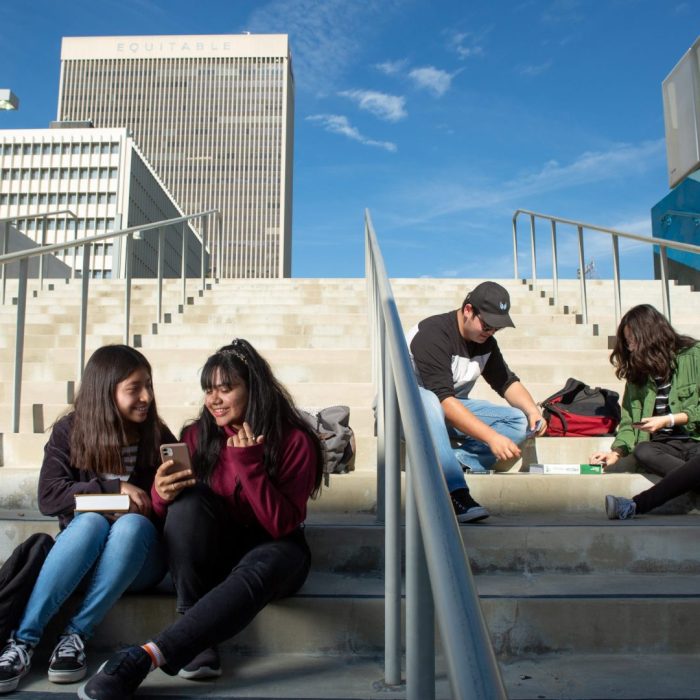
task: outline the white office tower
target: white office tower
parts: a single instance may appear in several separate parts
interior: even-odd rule
[[[141,153],[126,129],[53,128],[0,130],[0,220],[8,220],[11,227],[37,244],[60,243],[134,226],[182,217],[183,212]],[[201,243],[192,226],[182,223],[165,228],[164,273],[167,277],[181,276],[183,229],[185,234],[188,275],[195,276],[200,273]],[[94,243],[89,267],[91,278],[124,277],[126,266],[125,237]],[[132,274],[137,277],[154,277],[158,268],[158,229],[142,233],[133,242]],[[56,254],[60,261],[77,271],[82,271],[82,246]]]
[[[208,231],[213,264],[218,277],[283,277],[291,275],[291,237],[294,89],[287,35],[245,35],[94,37],[63,39],[58,112],[58,120],[92,120],[96,127],[126,127],[187,214],[218,207],[222,215],[218,231]]]

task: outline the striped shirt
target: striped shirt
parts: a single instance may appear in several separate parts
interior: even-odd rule
[[[671,383],[670,376],[667,380],[658,376],[655,380],[657,388],[653,416],[667,416],[671,414],[669,403],[669,395],[671,387]],[[683,426],[674,426],[672,427],[664,427],[652,435],[651,439],[656,439],[672,437],[675,439],[690,439]]]
[[[121,475],[107,473],[102,475],[102,478],[107,479],[119,479],[126,482],[130,477],[134,470],[136,465],[138,452],[138,444],[122,447],[121,452],[121,456],[122,464],[125,470],[125,474],[119,474]]]

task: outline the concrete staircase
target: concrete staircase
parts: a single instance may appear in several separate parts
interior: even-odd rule
[[[209,353],[235,336],[248,338],[267,358],[302,407],[349,403],[358,445],[356,472],[332,477],[330,487],[311,505],[307,531],[314,556],[314,571],[299,596],[268,607],[243,633],[224,646],[226,674],[215,684],[196,684],[152,673],[142,691],[155,697],[336,698],[404,697],[404,691],[381,689],[383,632],[382,571],[383,531],[375,522],[376,446],[373,428],[369,343],[364,280],[294,280],[222,281],[199,296],[192,283],[192,297],[183,312],[179,311],[180,283],[166,282],[166,322],[155,325],[155,282],[144,280],[133,286],[131,339],[152,362],[159,410],[175,433],[199,408],[198,371]],[[519,462],[501,466],[498,474],[470,478],[474,496],[494,513],[486,523],[461,528],[510,698],[698,698],[700,640],[695,630],[700,619],[700,554],[696,545],[699,523],[695,516],[651,515],[626,523],[608,522],[603,511],[604,494],[632,495],[650,485],[641,475],[541,476],[520,471],[533,461],[581,462],[611,439],[539,439],[527,445]],[[0,510],[0,562],[32,531],[55,531],[55,524],[36,513],[36,484],[46,433],[54,419],[68,409],[76,385],[78,285],[60,283],[29,298],[20,434],[9,433],[15,308],[0,306]],[[608,362],[608,335],[614,333],[611,286],[589,282],[589,325],[577,323],[577,282],[561,282],[558,309],[552,304],[547,280],[534,287],[510,280],[500,280],[511,290],[516,328],[498,334],[507,360],[538,400],[552,393],[569,377],[621,390]],[[173,598],[166,593],[122,598],[90,644],[90,668],[122,642],[143,641],[173,618]],[[458,307],[472,280],[393,280],[401,317],[406,329],[425,316]],[[92,281],[88,319],[88,353],[103,343],[123,341],[123,282]],[[16,696],[32,692],[72,697],[73,688],[48,685],[44,669],[60,619],[46,634],[32,673]],[[674,325],[695,335],[697,297],[684,288],[673,287]],[[655,300],[657,282],[629,282],[623,289],[623,305]],[[438,698],[451,695],[438,658]],[[475,395],[500,401],[482,381]]]

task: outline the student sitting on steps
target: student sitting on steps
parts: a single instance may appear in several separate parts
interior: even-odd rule
[[[694,338],[678,334],[663,315],[651,305],[643,304],[631,308],[620,321],[611,360],[617,377],[626,381],[622,402],[621,421],[610,451],[591,454],[590,462],[603,464],[606,472],[634,471],[639,467],[662,477],[662,481],[651,489],[630,499],[610,495],[606,497],[606,512],[611,519],[632,517],[636,513],[646,512],[696,486],[700,480],[694,478],[692,464],[697,464],[700,456],[700,345]]]
[[[139,351],[123,345],[112,345],[99,348],[88,361],[73,410],[54,425],[46,448],[39,479],[39,506],[42,514],[58,516],[61,530],[42,567],[17,629],[0,654],[0,693],[13,691],[29,670],[33,652],[50,620],[82,582],[85,591],[78,609],[68,622],[50,658],[47,678],[54,683],[76,682],[86,675],[87,665],[84,644],[108,611],[126,590],[142,590],[157,585],[167,569],[159,533],[150,518],[152,510],[150,491],[159,462],[159,444],[175,440],[158,416],[153,392],[151,366]],[[75,494],[128,494],[131,511],[117,517],[96,512],[75,513]]]
[[[112,656],[97,674],[78,690],[80,699],[128,700],[153,668],[161,667],[166,673],[192,680],[218,676],[222,672],[216,646],[244,629],[268,603],[297,591],[306,579],[311,561],[303,530],[308,498],[320,490],[323,464],[319,440],[297,412],[288,393],[274,377],[268,364],[246,340],[235,340],[210,357],[201,372],[201,386],[205,393],[203,410],[195,423],[184,430],[183,438],[189,448],[197,482],[193,487],[166,463],[158,471],[152,493],[155,510],[165,516],[164,534],[181,617],[143,646],[130,646]]]

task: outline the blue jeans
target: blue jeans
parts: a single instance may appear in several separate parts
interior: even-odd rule
[[[497,460],[487,445],[465,434],[446,423],[443,409],[436,395],[431,391],[420,387],[419,389],[434,445],[450,492],[467,487],[463,470],[465,466],[474,471],[481,471],[491,468]],[[527,418],[521,410],[508,406],[499,406],[483,400],[459,399],[477,418],[500,434],[519,444],[525,440],[528,428]],[[457,443],[453,448],[451,440]]]
[[[156,585],[162,578],[166,569],[164,550],[157,530],[149,519],[136,513],[123,514],[112,523],[100,513],[79,513],[60,534],[43,565],[15,635],[19,639],[33,646],[38,643],[46,626],[73,591],[85,580],[86,593],[78,610],[66,626],[65,633],[78,633],[87,639],[125,590],[142,590]]]

